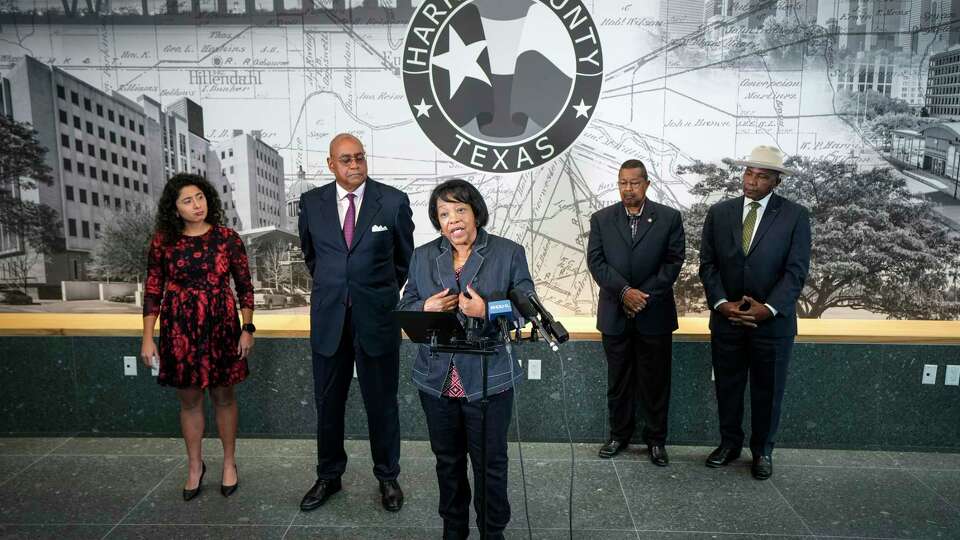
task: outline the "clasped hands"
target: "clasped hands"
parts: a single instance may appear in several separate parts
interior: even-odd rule
[[[468,284],[466,288],[466,293],[462,292],[458,294],[451,294],[449,288],[442,290],[426,299],[424,303],[424,311],[440,312],[451,311],[457,308],[465,315],[469,317],[482,318],[486,317],[486,307],[485,302],[475,290]]]
[[[646,308],[648,300],[650,296],[649,294],[634,288],[629,288],[623,295],[622,302],[623,308],[627,315],[631,318],[641,311]]]
[[[767,306],[748,296],[743,296],[740,301],[730,301],[724,302],[717,306],[717,311],[735,325],[741,325],[753,328],[756,328],[758,323],[770,318],[774,315]],[[741,306],[747,304],[747,309],[741,311]]]

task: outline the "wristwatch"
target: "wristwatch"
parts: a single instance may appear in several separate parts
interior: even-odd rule
[[[256,332],[256,328],[254,324],[252,323],[246,323],[248,324],[243,324],[241,328],[242,330],[247,332],[252,335]]]

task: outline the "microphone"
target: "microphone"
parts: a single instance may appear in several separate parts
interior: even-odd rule
[[[539,330],[541,334],[554,352],[559,350],[558,345],[554,339],[553,334],[547,331],[540,319],[537,311],[522,291],[515,289],[510,291],[509,296],[512,301],[524,319],[530,320],[534,327]]]
[[[488,320],[497,324],[506,347],[510,349],[510,336],[509,327],[511,322],[516,321],[512,304],[509,300],[495,300],[487,303],[488,316]]]
[[[531,291],[526,293],[528,301],[539,314],[544,327],[548,333],[550,333],[557,343],[562,344],[569,340],[569,334],[560,322],[555,320],[542,304],[535,292]]]

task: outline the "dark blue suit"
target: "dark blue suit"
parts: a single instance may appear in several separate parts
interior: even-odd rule
[[[608,383],[607,396],[611,439],[629,443],[635,427],[635,413],[638,396],[643,403],[647,414],[643,435],[645,443],[663,445],[666,439],[672,363],[672,333],[678,326],[673,287],[683,265],[685,252],[685,238],[680,212],[669,207],[647,200],[638,221],[636,235],[632,234],[624,204],[618,203],[604,208],[591,216],[587,265],[599,288],[597,328],[601,332],[608,365]],[[650,294],[646,307],[630,319],[624,311],[620,296],[626,286]]]
[[[752,427],[750,447],[754,455],[769,455],[774,447],[789,360],[797,327],[796,304],[808,273],[811,244],[809,213],[805,208],[773,193],[759,222],[747,255],[743,253],[742,242],[744,196],[716,203],[708,210],[701,243],[699,272],[711,311],[710,321],[712,352],[721,435],[721,447],[741,448],[744,437],[742,425],[744,391],[749,374],[751,389],[751,411]],[[739,301],[744,294],[777,310],[776,316],[759,323],[755,329],[733,324],[712,307],[721,300]]]
[[[318,478],[335,479],[344,473],[347,457],[343,446],[344,406],[353,373],[354,361],[367,415],[375,476],[382,480],[394,480],[399,472],[400,443],[397,398],[399,375],[400,329],[390,314],[399,299],[399,291],[405,282],[412,252],[414,227],[408,196],[400,191],[367,178],[352,245],[346,246],[338,213],[336,183],[332,182],[303,194],[300,201],[299,232],[304,259],[313,277],[311,300],[311,340],[318,425]]]

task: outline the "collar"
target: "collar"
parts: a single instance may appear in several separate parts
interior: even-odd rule
[[[351,193],[342,187],[335,181],[334,182],[336,188],[337,200],[341,201],[345,200],[348,194]],[[367,184],[365,180],[357,189],[352,192],[356,195],[355,203],[360,201],[363,197],[365,189]]]
[[[621,202],[621,204],[627,217],[631,217],[638,216],[642,215],[645,209],[646,203],[647,202],[646,198],[645,198],[638,213],[632,215],[625,205]]]
[[[743,207],[745,209],[749,208],[749,204],[752,202],[757,202],[761,205],[757,210],[765,210],[765,209],[772,197],[774,191],[771,191],[762,199],[758,201],[754,201],[748,197],[744,196]]]

